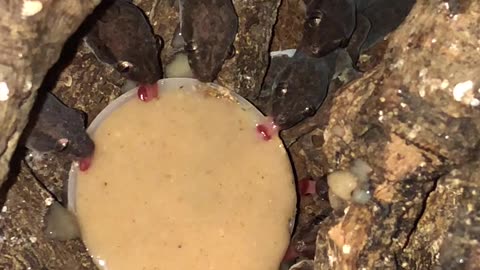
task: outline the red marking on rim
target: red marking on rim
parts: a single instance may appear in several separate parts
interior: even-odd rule
[[[156,98],[158,98],[158,86],[156,83],[152,85],[140,85],[137,91],[137,95],[139,99],[145,102],[148,102]]]
[[[298,252],[296,250],[294,246],[290,245],[287,250],[282,260],[284,262],[290,262],[294,260],[300,256]]]
[[[306,195],[316,194],[316,182],[312,180],[307,178],[308,179],[303,179],[299,181],[298,182],[299,193],[303,196]]]
[[[87,157],[89,158],[85,158],[79,161],[79,167],[80,171],[85,171],[89,169],[91,165],[92,161],[92,157]]]
[[[256,128],[257,131],[262,137],[265,141],[269,141],[272,138],[267,127],[265,125],[261,124],[259,125],[257,125]]]
[[[273,121],[273,118],[269,117],[268,117],[261,123],[256,125],[256,129],[257,131],[261,136],[263,140],[268,141],[272,139],[272,137],[278,133],[278,128]]]

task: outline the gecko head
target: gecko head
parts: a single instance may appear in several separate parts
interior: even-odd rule
[[[193,74],[197,79],[203,82],[210,82],[216,79],[226,60],[232,57],[234,50],[233,46],[238,29],[238,18],[233,4],[229,1],[222,1],[218,3],[212,2],[198,4],[196,1],[185,1],[185,9],[191,8],[196,11],[189,11],[185,10],[182,15],[181,30],[184,41],[184,50],[187,55],[189,64]],[[216,11],[212,12],[213,7]]]
[[[128,47],[116,50],[118,60],[114,66],[116,70],[129,80],[142,84],[153,84],[162,78],[163,74],[159,57],[159,52],[163,43],[161,38],[155,35],[155,39],[143,40],[136,43],[134,47]]]
[[[84,159],[93,155],[95,148],[95,144],[85,129],[85,125],[86,115],[82,112],[75,110],[67,112],[65,114],[72,114],[68,117],[68,121],[59,121],[56,125],[55,129],[59,132],[55,138],[54,145],[55,151],[62,153],[74,160]]]
[[[300,42],[299,47],[307,51],[312,55],[319,57],[326,55],[336,49],[347,45],[349,35],[350,25],[338,22],[338,19],[333,17],[329,14],[325,14],[325,12],[314,6],[318,3],[315,1],[311,1],[304,24],[304,33]]]
[[[271,106],[271,116],[274,122],[281,130],[288,129],[292,127],[306,118],[314,115],[316,111],[316,106],[315,108],[313,101],[306,98],[299,98],[295,96],[290,97],[289,92],[293,92],[295,88],[291,84],[289,85],[286,83],[282,83],[277,86],[274,90]]]
[[[289,129],[306,118],[314,115],[322,103],[325,98],[328,87],[328,81],[324,79],[328,70],[324,70],[322,65],[317,64],[316,61],[310,61],[306,58],[292,58],[288,65],[278,74],[273,83],[272,88],[272,93],[270,99],[270,116],[274,118],[274,123],[282,130]]]

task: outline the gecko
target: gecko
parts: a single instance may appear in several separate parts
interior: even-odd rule
[[[98,60],[111,66],[126,78],[138,84],[153,84],[163,77],[159,53],[163,44],[161,37],[154,34],[153,30],[147,18],[141,9],[128,0],[106,0],[100,4],[103,8],[98,9],[92,16],[95,19],[84,38],[85,43],[92,51]]]
[[[233,45],[238,29],[238,18],[235,9],[231,0],[201,0],[197,1],[179,0],[180,22],[174,38],[175,46],[183,46],[188,58],[188,61],[194,77],[203,82],[211,82],[215,80],[223,65],[225,60],[233,57],[235,50]]]
[[[356,64],[361,52],[371,47],[401,24],[413,6],[416,0],[397,1],[393,2],[386,0],[312,0],[306,1],[307,7],[303,36],[297,47],[295,54],[280,72],[276,75],[271,87],[269,116],[273,117],[275,125],[281,129],[289,129],[306,118],[314,115],[323,103],[328,93],[330,81],[341,68],[345,69],[345,63],[348,63],[355,72],[353,77],[358,77],[362,74],[356,70]],[[333,59],[340,54],[344,58],[340,61]],[[392,19],[387,23],[383,22],[386,17]],[[348,61],[347,61],[343,52],[347,52]],[[343,62],[342,67],[337,66],[339,62]]]
[[[31,117],[22,135],[22,141],[25,147],[37,153],[46,153],[55,152],[64,154],[68,158],[74,160],[80,160],[92,156],[95,148],[95,144],[85,130],[85,115],[80,111],[67,106],[51,93],[47,92],[44,98],[40,96],[37,101],[41,103],[36,105],[31,113]]]

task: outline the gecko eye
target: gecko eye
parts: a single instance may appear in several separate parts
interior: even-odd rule
[[[185,46],[185,51],[192,53],[196,51],[198,48],[198,46],[195,41],[192,41],[188,42]]]
[[[315,110],[313,106],[311,105],[306,106],[303,110],[302,113],[302,114],[307,117],[310,117],[314,115],[315,114]]]
[[[122,73],[128,73],[131,69],[133,66],[133,64],[127,61],[122,61],[117,64],[118,70]]]
[[[232,45],[231,45],[228,52],[226,60],[227,59],[232,59],[236,54],[236,48]]]
[[[59,152],[63,150],[68,146],[69,140],[66,138],[62,138],[58,140],[57,141],[55,146],[55,150]]]
[[[323,19],[324,16],[322,11],[315,11],[311,14],[309,15],[306,21],[308,26],[312,28],[317,27],[318,27]]]
[[[284,82],[280,82],[275,89],[275,93],[277,97],[283,97],[287,94],[288,90],[288,84]]]
[[[162,47],[164,43],[162,37],[160,35],[156,34],[154,36],[158,47],[160,48]]]

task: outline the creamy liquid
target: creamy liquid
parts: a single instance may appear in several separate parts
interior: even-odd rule
[[[296,197],[290,164],[278,137],[266,142],[259,138],[255,131],[256,116],[228,100],[180,91],[160,92],[160,98],[147,103],[134,99],[128,102],[106,119],[93,136],[97,148],[89,171],[79,173],[77,181],[77,212],[84,241],[90,253],[104,269],[115,270],[224,269],[235,270],[277,270],[289,242],[289,222],[294,213]]]

